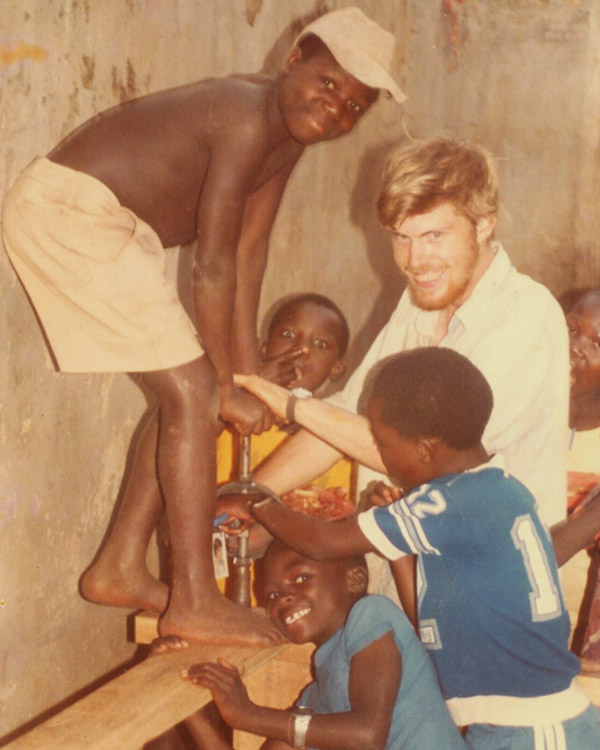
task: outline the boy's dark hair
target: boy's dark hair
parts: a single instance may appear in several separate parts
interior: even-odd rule
[[[491,389],[483,374],[464,356],[450,349],[438,347],[425,347],[404,352],[385,360],[374,376],[370,394],[379,399],[382,406],[381,420],[404,437],[420,437],[439,438],[452,448],[460,450],[474,447],[479,444],[493,407],[493,397]]]
[[[280,301],[273,314],[268,329],[268,335],[271,336],[272,331],[283,315],[289,308],[304,304],[311,303],[317,306],[323,307],[334,313],[338,318],[340,324],[339,347],[339,356],[343,357],[347,350],[349,344],[350,332],[346,318],[338,306],[329,298],[323,295],[310,292],[312,293],[299,293],[286,297]]]

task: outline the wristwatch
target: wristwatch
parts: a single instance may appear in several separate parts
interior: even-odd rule
[[[299,707],[294,711],[293,734],[293,747],[301,750],[305,750],[306,744],[306,734],[313,715],[313,710],[306,707]]]
[[[312,397],[312,392],[301,387],[295,387],[290,390],[286,406],[286,418],[288,422],[293,423],[295,422],[295,405],[298,400]]]

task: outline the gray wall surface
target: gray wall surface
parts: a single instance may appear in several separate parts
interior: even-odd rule
[[[600,254],[595,251],[599,221],[600,4],[594,0],[353,0],[362,9],[398,37],[395,76],[410,98],[401,107],[383,97],[354,132],[337,142],[310,147],[292,177],[275,227],[261,306],[263,314],[280,295],[311,289],[332,296],[347,314],[355,338],[347,362],[352,370],[394,305],[403,285],[393,265],[388,236],[378,225],[373,208],[383,157],[389,145],[408,135],[419,138],[443,131],[483,141],[499,159],[502,205],[498,234],[518,268],[546,284],[556,296],[577,285],[600,284]],[[135,649],[125,639],[125,612],[90,605],[78,596],[78,581],[105,532],[120,486],[130,439],[145,409],[145,399],[125,375],[72,375],[55,372],[34,313],[4,253],[0,252],[0,584],[0,737],[127,660]],[[94,113],[130,98],[201,78],[262,70],[273,73],[298,28],[322,12],[353,3],[336,0],[0,0],[0,195],[23,168]],[[173,251],[169,266],[175,279],[178,254]],[[183,278],[191,250],[181,252]]]

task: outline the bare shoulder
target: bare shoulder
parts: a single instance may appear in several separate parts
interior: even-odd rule
[[[225,171],[232,170],[240,174],[246,167],[254,173],[254,188],[256,189],[279,173],[289,173],[305,148],[293,139],[286,130],[282,130],[277,100],[277,80],[255,75],[237,75],[229,77],[204,81],[198,84],[194,120],[199,123],[198,133],[216,161],[223,156]]]
[[[258,146],[262,143],[267,147],[269,142],[269,113],[275,93],[275,82],[271,79],[254,76],[232,76],[226,78],[206,80],[199,83],[191,91],[191,102],[195,103],[197,116],[206,129],[207,135],[218,142],[222,140],[239,139],[244,141],[251,140]]]

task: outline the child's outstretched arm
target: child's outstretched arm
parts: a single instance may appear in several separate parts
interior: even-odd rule
[[[579,509],[565,519],[553,525],[550,530],[556,558],[559,567],[563,565],[577,552],[594,543],[595,538],[600,532],[600,485],[594,488],[583,502]]]
[[[313,746],[328,750],[339,750],[340,746],[347,750],[379,750],[385,747],[393,709],[401,678],[401,657],[392,634],[386,633],[353,656],[351,663],[349,689],[351,710],[343,713],[313,715],[306,732],[306,746]],[[258,706],[250,700],[236,668],[220,659],[217,664],[209,663],[194,665],[185,672],[184,678],[209,689],[222,716],[232,727],[271,738],[264,746],[264,750],[277,750],[294,747],[294,710],[281,710]]]
[[[256,522],[265,527],[272,535],[297,552],[318,561],[331,561],[376,550],[362,532],[355,516],[335,521],[327,521],[292,510],[271,497],[263,499],[255,495],[228,495],[217,500],[216,513],[230,516],[228,521],[218,527],[223,531],[232,533],[228,526],[235,518],[243,523],[233,533],[238,533]]]

